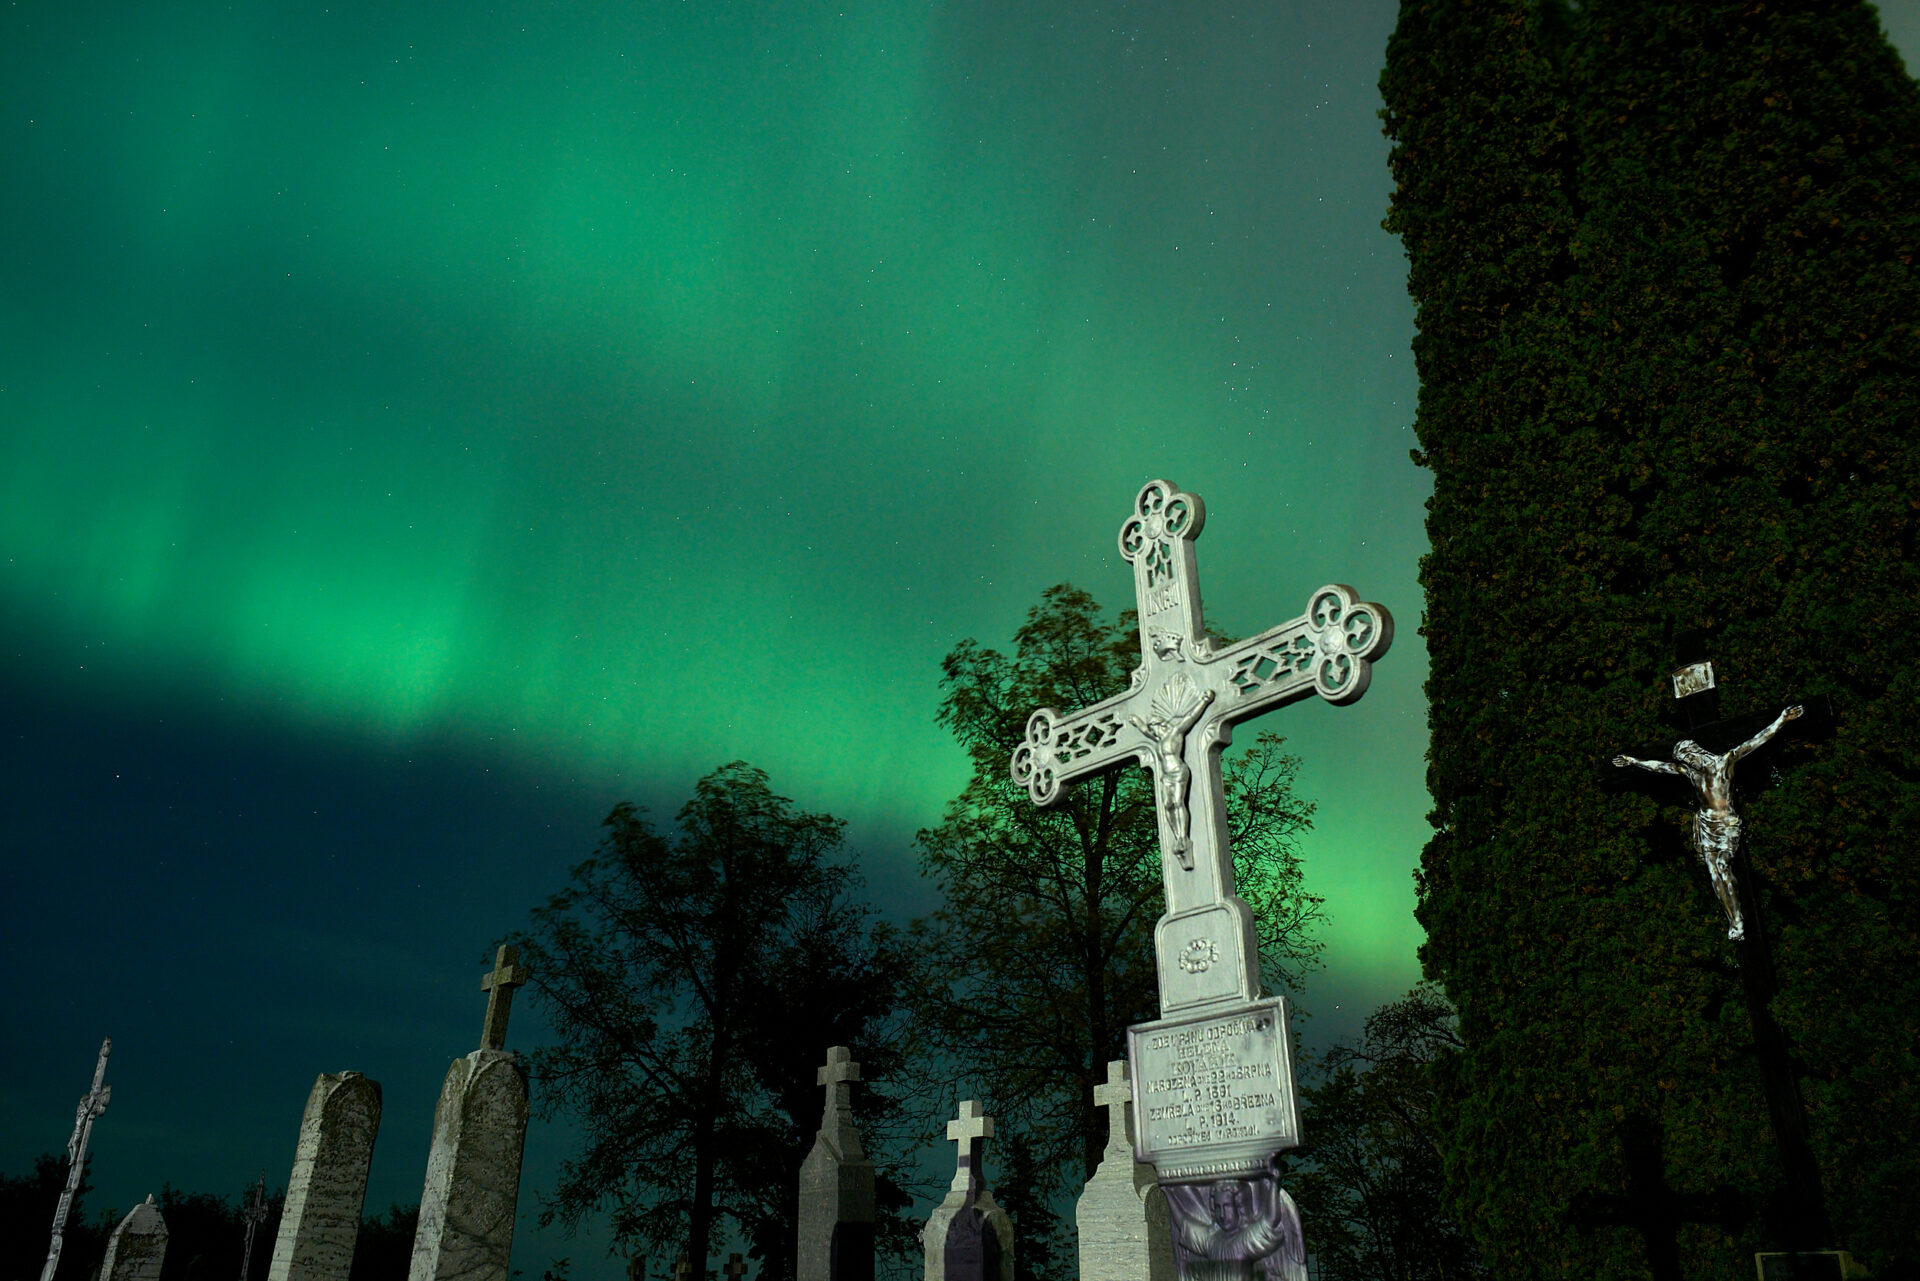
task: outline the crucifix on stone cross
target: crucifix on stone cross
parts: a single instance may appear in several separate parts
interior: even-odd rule
[[[1043,708],[1033,713],[1011,763],[1013,779],[1041,806],[1058,802],[1067,784],[1132,759],[1151,771],[1154,779],[1167,911],[1155,931],[1162,1014],[1256,998],[1260,990],[1258,952],[1251,913],[1235,891],[1219,759],[1235,724],[1288,702],[1316,694],[1337,705],[1355,702],[1369,686],[1371,664],[1390,648],[1394,623],[1384,606],[1362,601],[1345,585],[1330,584],[1311,593],[1305,614],[1238,643],[1217,647],[1204,628],[1194,547],[1206,518],[1202,501],[1164,479],[1144,485],[1119,535],[1120,552],[1133,568],[1142,658],[1128,691],[1072,713]]]
[[[527,968],[518,964],[518,950],[508,944],[498,947],[494,969],[482,978],[481,990],[489,994],[481,1041],[481,1049],[503,1050],[514,988],[525,984],[530,976]]]

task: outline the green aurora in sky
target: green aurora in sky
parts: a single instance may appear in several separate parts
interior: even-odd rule
[[[1325,968],[1310,979],[1311,1038],[1352,1031],[1359,1014],[1417,977],[1412,869],[1428,836],[1419,564],[1427,477],[1408,460],[1416,386],[1401,246],[1380,228],[1390,188],[1375,85],[1396,5],[506,2],[68,4],[0,8],[0,632],[12,679],[66,722],[9,726],[16,755],[58,757],[65,792],[26,769],[2,810],[30,886],[4,920],[61,993],[29,985],[0,998],[5,1024],[24,1030],[0,1078],[0,1144],[8,1174],[62,1143],[99,1036],[116,1040],[116,1111],[102,1123],[95,1209],[178,1187],[236,1188],[263,1161],[278,1184],[300,1099],[314,1071],[348,1065],[385,1079],[390,1101],[367,1207],[416,1199],[441,1054],[456,1052],[479,1019],[463,951],[516,925],[589,850],[600,807],[546,848],[481,850],[447,811],[511,785],[544,797],[685,797],[692,780],[743,757],[801,805],[848,818],[871,885],[912,898],[913,832],[938,817],[965,779],[964,755],[936,723],[940,660],[960,639],[1004,646],[1042,591],[1067,580],[1125,606],[1131,580],[1114,537],[1140,483],[1165,476],[1204,496],[1210,520],[1198,549],[1210,623],[1242,636],[1297,615],[1329,580],[1397,614],[1398,638],[1359,705],[1306,701],[1243,730],[1273,728],[1303,757],[1302,790],[1320,805],[1304,848],[1309,886],[1327,899]],[[262,774],[209,759],[132,791],[139,761],[63,746],[122,710],[171,732],[199,708],[226,718],[202,739],[232,757],[234,734],[256,734]],[[465,750],[496,791],[417,793],[414,759]],[[301,793],[285,762],[353,761],[323,777],[377,778],[357,797]],[[516,1266],[538,1268],[544,1252],[597,1253],[522,1231]],[[1882,10],[1899,43],[1920,43],[1920,0]],[[529,1137],[529,1188],[552,1173],[561,1137]],[[314,815],[245,812],[295,795]],[[193,982],[209,995],[176,1006],[165,983]]]
[[[1213,518],[1200,552],[1214,626],[1242,634],[1295,615],[1321,581],[1344,579],[1399,612],[1402,637],[1360,708],[1282,713],[1321,813],[1311,872],[1355,961],[1412,977],[1411,863],[1425,835],[1416,564],[1425,480],[1406,460],[1414,387],[1401,253],[1377,225],[1388,187],[1372,82],[1391,6],[1243,8],[561,4],[91,6],[13,11],[0,91],[14,196],[6,202],[11,283],[0,318],[0,601],[31,625],[50,681],[91,659],[139,689],[187,692],[267,709],[294,730],[398,741],[429,730],[492,740],[577,772],[631,770],[682,781],[739,756],[897,857],[963,781],[963,757],[934,723],[939,659],[962,636],[1002,644],[1044,586],[1071,579],[1118,607],[1130,585],[1112,538],[1140,481],[1164,474],[1207,497]]]

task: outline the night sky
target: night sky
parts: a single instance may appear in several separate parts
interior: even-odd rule
[[[875,896],[897,917],[929,905],[910,844],[965,781],[965,758],[935,722],[940,658],[963,637],[1002,647],[1044,587],[1070,580],[1119,607],[1132,587],[1114,537],[1141,482],[1165,475],[1208,501],[1200,570],[1213,629],[1243,635],[1300,614],[1313,587],[1342,580],[1395,611],[1400,633],[1359,705],[1297,704],[1252,726],[1286,733],[1320,813],[1305,846],[1310,887],[1328,900],[1325,966],[1298,996],[1318,1045],[1417,979],[1411,872],[1427,834],[1418,568],[1427,477],[1407,460],[1416,391],[1401,246],[1379,228],[1390,188],[1375,83],[1396,7],[1386,1],[1217,5],[328,2],[52,4],[0,9],[0,782],[7,982],[0,989],[0,1173],[63,1147],[102,1036],[115,1038],[88,1210],[129,1207],[163,1184],[233,1196],[261,1169],[283,1186],[313,1075],[353,1067],[385,1086],[368,1209],[419,1199],[435,1097],[448,1061],[477,1045],[487,947],[562,884],[622,798],[670,818],[697,776],[743,757],[803,807],[842,815]],[[530,1136],[516,1267],[571,1253],[580,1281],[620,1275],[598,1236],[570,1243],[530,1228],[567,1136],[537,1124]],[[1895,39],[1920,48],[1920,0],[1884,7]],[[537,1005],[521,1001],[508,1045],[538,1043]]]

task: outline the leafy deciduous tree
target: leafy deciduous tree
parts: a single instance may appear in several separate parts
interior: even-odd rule
[[[515,939],[532,971],[532,985],[559,1040],[531,1053],[541,1115],[573,1117],[583,1136],[540,1220],[570,1225],[608,1204],[617,1242],[684,1250],[701,1270],[718,1220],[728,1219],[747,1237],[768,1281],[792,1277],[797,1173],[817,1127],[822,1102],[814,1072],[829,1044],[854,1045],[873,1076],[885,1079],[895,1061],[889,1025],[900,970],[893,938],[853,896],[859,882],[855,869],[837,860],[843,824],[829,815],[801,811],[771,790],[764,772],[736,761],[699,780],[671,838],[655,832],[637,807],[623,802],[606,818],[607,835],[595,855],[574,869],[570,885],[533,913],[532,928]],[[860,1090],[855,1101],[867,1126],[885,1125],[890,1101],[879,1090]],[[888,1181],[881,1200],[897,1209],[906,1201]]]

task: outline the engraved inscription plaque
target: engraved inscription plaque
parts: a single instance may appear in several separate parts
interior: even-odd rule
[[[1135,1077],[1136,1158],[1155,1165],[1163,1181],[1196,1181],[1265,1173],[1269,1158],[1278,1150],[1296,1146],[1300,1140],[1285,998],[1275,997],[1242,1005],[1223,1013],[1184,1016],[1138,1025],[1129,1030],[1129,1052]]]

